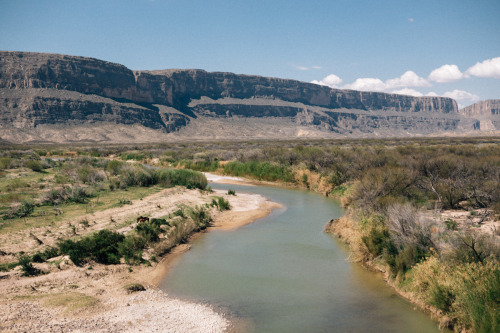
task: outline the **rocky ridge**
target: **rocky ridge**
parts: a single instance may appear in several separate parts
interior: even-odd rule
[[[115,124],[117,129],[97,138],[92,135],[79,135],[76,141],[143,142],[170,140],[180,138],[234,138],[235,132],[240,137],[288,138],[301,136],[312,137],[425,135],[479,130],[483,129],[475,112],[458,112],[456,102],[450,98],[434,97],[416,97],[392,94],[337,89],[293,80],[199,70],[177,70],[133,71],[122,65],[91,58],[53,54],[0,51],[0,138],[15,142],[38,141],[67,141],[57,131],[69,131]],[[490,127],[500,129],[498,122],[492,121]],[[136,126],[126,131],[127,126]]]

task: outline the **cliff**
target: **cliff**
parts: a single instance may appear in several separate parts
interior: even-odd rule
[[[141,138],[131,136],[131,140],[151,141],[189,137],[233,138],[234,132],[246,137],[294,137],[298,136],[331,137],[342,135],[370,136],[417,135],[435,134],[445,131],[473,130],[478,127],[474,118],[458,112],[456,102],[450,98],[432,97],[416,97],[381,93],[334,89],[314,84],[292,80],[218,72],[211,73],[201,70],[132,71],[125,66],[96,59],[63,55],[6,51],[0,53],[0,137],[12,141],[14,132],[16,141],[23,140],[19,130],[51,128],[94,126],[113,124],[128,126],[141,126],[158,134]],[[115,133],[113,140],[125,140],[130,133],[122,135]]]
[[[473,118],[477,119],[478,123],[478,129],[484,131],[494,131],[500,129],[500,99],[495,99],[493,100],[488,100],[479,102],[459,110],[459,113],[464,116],[469,118]]]

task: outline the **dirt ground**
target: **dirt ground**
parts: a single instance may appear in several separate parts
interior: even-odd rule
[[[191,303],[171,298],[156,287],[172,265],[190,248],[189,242],[175,248],[157,263],[152,262],[152,266],[104,265],[93,263],[80,267],[73,265],[67,256],[50,259],[55,263],[34,264],[34,266],[50,273],[33,277],[22,277],[20,267],[8,272],[0,272],[0,331],[5,332],[172,332],[219,332],[231,330],[230,321],[207,305]],[[123,206],[85,215],[90,225],[84,228],[80,226],[75,232],[80,235],[111,227],[124,233],[133,228],[137,216],[163,217],[182,205],[192,206],[210,203],[213,196],[221,196],[230,202],[232,209],[224,212],[212,211],[214,223],[209,229],[231,230],[266,216],[279,205],[271,202],[259,195],[240,193],[234,196],[219,190],[209,193],[172,187]],[[73,231],[68,224],[79,225],[76,220],[53,227],[48,233],[47,228],[31,229],[0,236],[0,263],[12,261],[13,253],[24,251],[30,253],[56,243],[59,238],[67,238]],[[142,284],[147,290],[130,293],[124,287],[134,283]],[[219,178],[218,181],[236,181],[241,184],[243,180]],[[199,232],[190,238],[200,237]]]

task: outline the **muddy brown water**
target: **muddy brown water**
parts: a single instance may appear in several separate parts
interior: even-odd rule
[[[232,185],[210,184],[213,188],[232,189],[241,192],[257,193],[284,205],[265,218],[233,231],[213,231],[205,234],[194,242],[192,247],[170,271],[160,285],[161,289],[176,297],[211,304],[218,308],[227,310],[232,318],[245,323],[243,331],[254,332],[438,332],[437,323],[394,292],[382,279],[380,275],[366,270],[358,264],[349,262],[347,248],[333,237],[321,231],[328,220],[342,216],[343,210],[335,200],[310,192],[273,187],[257,186],[253,187]]]

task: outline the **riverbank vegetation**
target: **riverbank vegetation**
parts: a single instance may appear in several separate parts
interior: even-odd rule
[[[0,271],[9,271],[20,265],[25,277],[43,274],[43,270],[34,267],[32,263],[46,263],[61,255],[67,255],[76,266],[93,262],[104,264],[118,264],[124,261],[129,264],[149,263],[147,259],[143,258],[143,250],[148,250],[147,258],[151,260],[169,251],[178,244],[185,242],[192,233],[207,228],[211,220],[210,210],[214,205],[189,207],[185,206],[178,207],[176,212],[160,218],[146,218],[136,225],[134,219],[118,224],[111,216],[103,228],[95,226],[97,222],[89,220],[86,216],[93,213],[132,204],[132,200],[140,200],[163,189],[178,186],[205,191],[208,182],[202,173],[185,169],[154,168],[136,163],[127,163],[122,160],[88,156],[44,158],[32,151],[6,151],[0,161],[2,169],[0,180],[0,234],[8,235],[29,232],[29,237],[36,242],[37,248],[44,248],[35,253],[23,252],[15,253],[2,251],[0,254],[12,261],[1,260]],[[58,239],[54,244],[47,246],[32,230],[37,233],[43,232],[44,239]],[[223,198],[219,198],[216,209],[229,208],[229,204]],[[117,231],[127,225],[136,226],[126,233]],[[78,223],[66,222],[81,219]],[[93,227],[99,231],[92,232]]]
[[[177,178],[147,167],[125,162],[132,160],[162,168],[189,169],[275,182],[319,192],[340,198],[348,211],[345,218],[331,223],[330,229],[350,243],[354,258],[386,272],[388,281],[404,295],[440,316],[442,326],[477,332],[499,331],[500,327],[500,245],[500,138],[422,138],[417,139],[359,140],[324,140],[267,142],[263,141],[237,142],[175,143],[167,145],[96,147],[81,147],[68,151],[69,147],[33,147],[25,150],[21,147],[8,148],[0,160],[3,171],[0,186],[12,189],[1,196],[3,216],[22,222],[23,216],[37,214],[41,206],[68,204],[72,202],[89,202],[106,185],[112,191],[158,184],[169,186],[177,184]],[[48,194],[41,200],[32,195],[41,191],[29,187],[33,179],[42,178],[51,175],[58,186],[53,194]],[[192,188],[203,188],[207,185],[198,174],[176,174]],[[14,182],[4,182],[10,169],[25,168],[26,177]],[[31,154],[37,163],[26,164],[27,160],[16,156],[21,152]],[[53,156],[63,157],[72,153],[66,169]],[[225,206],[215,198],[212,205]],[[17,202],[17,211],[7,204]],[[52,174],[53,167],[60,167],[60,172]]]

